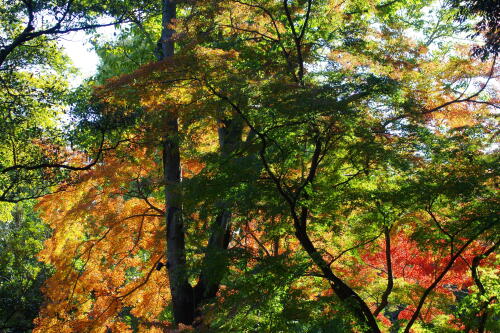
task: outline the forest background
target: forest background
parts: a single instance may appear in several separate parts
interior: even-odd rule
[[[0,1],[0,332],[159,332],[170,331],[233,332],[499,332],[498,279],[498,79],[496,60],[499,48],[500,5],[494,1],[346,0],[214,0],[206,1],[76,0]],[[88,33],[100,61],[94,75],[75,87],[70,82],[76,71],[61,45],[63,37],[76,30]],[[99,34],[103,27],[115,27],[115,35],[108,39]]]

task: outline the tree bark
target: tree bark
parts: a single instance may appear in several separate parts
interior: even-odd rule
[[[186,264],[185,241],[184,226],[182,216],[181,166],[180,159],[178,117],[167,109],[165,117],[165,132],[162,143],[163,153],[163,173],[165,186],[166,210],[166,231],[167,247],[166,251],[167,265],[172,301],[174,322],[190,325],[194,318],[194,308],[193,289],[189,282]],[[158,47],[159,47],[158,58],[161,60],[174,56],[174,43],[172,39],[174,31],[169,27],[176,15],[176,3],[170,0],[162,0],[162,32]]]
[[[482,296],[486,294],[486,290],[480,279],[478,272],[478,268],[480,264],[480,262],[494,252],[497,247],[500,243],[497,242],[485,252],[483,254],[475,256],[472,261],[471,271],[472,277],[475,283],[479,290],[479,292]],[[480,310],[484,311],[480,316],[478,328],[478,333],[485,333],[485,327],[488,316],[488,307],[490,303],[495,299],[493,298],[482,302]]]
[[[205,301],[215,297],[218,291],[224,270],[219,269],[215,273],[209,262],[209,254],[226,250],[230,240],[230,231],[231,211],[223,201],[220,205],[221,210],[215,219],[208,242],[202,269],[197,285],[193,288],[189,282],[189,278],[186,266],[185,233],[182,216],[181,165],[180,161],[178,119],[175,114],[166,114],[166,133],[163,139],[163,155],[167,225],[167,266],[169,277],[174,319],[175,323],[192,324],[197,314],[199,306]],[[241,120],[237,119],[222,120],[219,130],[219,138],[221,158],[228,158],[240,146],[243,127]],[[173,30],[169,28],[170,21],[175,18],[176,4],[168,0],[163,0],[162,21],[163,27],[162,34],[158,47],[159,61],[174,55],[174,44],[172,40]]]
[[[211,233],[205,253],[205,255],[202,266],[202,270],[200,274],[198,282],[194,289],[195,295],[195,306],[199,307],[204,301],[215,297],[219,289],[224,270],[218,267],[215,271],[209,262],[218,258],[223,250],[226,250],[230,240],[230,230],[231,212],[228,210],[224,210],[218,214],[212,227]]]
[[[367,305],[360,296],[341,279],[334,274],[328,264],[317,250],[310,239],[305,228],[295,222],[295,235],[304,249],[309,255],[315,264],[319,267],[326,278],[330,281],[333,291],[342,302],[348,308],[352,309],[355,316],[362,324],[366,325],[370,332],[375,333],[379,333],[380,330],[374,316]]]
[[[381,301],[379,305],[376,309],[373,314],[376,317],[388,304],[388,298],[392,291],[394,285],[392,267],[391,251],[390,234],[390,228],[386,226],[384,229],[385,241],[385,252],[386,256],[387,274],[387,285],[385,290],[382,296]]]
[[[209,256],[219,257],[222,252],[226,250],[229,244],[231,236],[231,230],[230,226],[232,213],[226,202],[219,202],[220,210],[212,226],[210,236],[205,253],[202,268],[197,285],[195,287],[195,304],[197,308],[205,301],[215,297],[219,289],[221,281],[223,277],[224,270],[219,267],[215,270],[211,267],[210,262],[215,259]],[[230,161],[231,154],[239,148],[242,142],[241,138],[243,128],[241,120],[236,117],[230,120],[223,120],[218,132],[221,158]]]

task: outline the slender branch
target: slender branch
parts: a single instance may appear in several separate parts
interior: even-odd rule
[[[264,245],[253,233],[250,229],[250,228],[247,222],[248,233],[256,242],[259,246],[259,247],[263,249],[267,256],[271,257],[271,255],[268,250]]]
[[[275,184],[279,192],[283,197],[291,206],[295,207],[296,203],[294,199],[289,195],[282,185],[278,177],[272,170],[269,164],[265,155],[265,151],[267,147],[267,136],[263,133],[259,131],[255,127],[246,116],[239,107],[239,106],[226,96],[219,92],[213,87],[207,83],[207,86],[212,93],[216,96],[225,101],[231,106],[236,113],[240,115],[245,123],[249,126],[250,130],[254,132],[261,140],[261,148],[259,151],[259,155],[263,163],[264,168],[269,175],[271,179]],[[293,211],[295,212],[295,208]]]
[[[373,313],[375,317],[389,304],[388,301],[389,295],[391,294],[394,284],[392,268],[391,249],[390,228],[386,226],[384,229],[385,241],[385,253],[386,257],[387,275],[387,285],[385,290],[382,295],[381,302]]]
[[[308,22],[311,9],[311,0],[308,0],[308,9],[307,9],[305,21],[301,30],[300,35],[297,33],[288,5],[288,0],[283,0],[283,5],[287,19],[291,29],[294,41],[296,47],[297,57],[297,63],[299,68],[298,75],[299,84],[303,85],[304,67],[304,63],[302,51],[302,39],[304,35]]]
[[[340,252],[337,256],[333,257],[331,261],[327,264],[330,266],[336,261],[342,257],[346,253],[351,251],[368,244],[374,241],[379,238],[382,234],[383,233],[381,233],[376,236],[365,241],[359,243],[355,245]]]
[[[424,292],[420,299],[415,311],[409,321],[404,330],[404,333],[409,333],[411,328],[418,317],[423,306],[427,298],[430,294],[437,286],[444,277],[452,267],[456,260],[474,240],[478,237],[485,231],[491,227],[491,225],[484,228],[477,234],[462,245],[450,259],[445,267],[441,273],[437,277],[434,281]]]
[[[491,68],[486,81],[478,91],[468,97],[462,98],[462,94],[458,97],[450,101],[444,103],[438,106],[428,110],[419,113],[420,115],[424,115],[432,113],[441,110],[441,109],[453,104],[466,102],[484,104],[492,106],[496,108],[500,108],[500,107],[491,102],[485,101],[480,101],[473,99],[476,97],[486,88],[489,82],[494,76],[495,67],[497,56],[495,54]],[[383,128],[389,124],[407,117],[407,115],[400,115],[387,120],[381,124]]]
[[[91,169],[94,165],[98,163],[101,157],[104,150],[104,146],[105,138],[104,132],[103,131],[101,140],[97,154],[93,161],[88,164],[84,166],[74,166],[65,164],[57,163],[43,163],[35,165],[14,165],[0,170],[0,173],[5,173],[16,170],[35,170],[49,168],[54,168],[65,169],[75,171],[80,171],[87,170]]]
[[[472,102],[476,102],[473,98],[477,97],[487,86],[494,74],[495,67],[497,56],[496,54],[493,60],[492,65],[487,79],[486,81],[478,91],[471,95],[465,98],[457,98],[454,100],[447,102],[444,103],[439,106],[436,107],[425,111],[421,114],[425,114],[432,113],[452,104],[457,103],[472,101]]]
[[[431,217],[434,222],[440,231],[447,236],[450,240],[450,257],[454,256],[453,255],[454,249],[454,236],[453,236],[443,228],[441,224],[436,217],[432,211],[432,204],[430,204],[426,209],[426,211]]]

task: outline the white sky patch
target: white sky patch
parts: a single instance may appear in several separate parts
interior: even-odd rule
[[[83,81],[93,76],[97,73],[97,68],[99,64],[99,58],[94,50],[93,45],[89,42],[92,36],[83,31],[75,31],[59,37],[58,44],[62,47],[64,52],[70,59],[74,67],[78,69],[78,73],[69,77],[69,84],[71,89],[75,89],[84,82]],[[99,38],[104,38],[108,40],[112,39],[117,32],[117,29],[113,26],[98,28]],[[60,115],[59,121],[61,128],[71,126],[71,120],[66,112]]]
[[[78,75],[71,78],[71,85],[74,87],[78,86],[83,80],[95,74],[99,60],[89,41],[89,37],[82,31],[70,33],[61,38],[60,42],[65,52],[70,58],[73,64],[79,71]]]
[[[91,36],[86,34],[84,31],[77,31],[66,34],[60,38],[60,44],[64,49],[65,53],[69,56],[73,64],[79,71],[78,75],[71,78],[70,83],[71,87],[76,87],[82,83],[86,79],[96,74],[98,63],[99,65],[99,59],[90,42]],[[117,31],[114,26],[98,28],[99,38],[111,39]]]

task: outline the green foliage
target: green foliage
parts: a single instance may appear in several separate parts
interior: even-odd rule
[[[26,52],[17,51],[10,54],[5,69],[0,71],[0,84],[2,88],[0,94],[0,174],[0,201],[15,201],[21,198],[36,197],[44,192],[48,183],[48,176],[47,172],[15,170],[5,173],[4,169],[16,165],[29,165],[38,164],[50,161],[64,153],[55,146],[62,143],[62,134],[60,128],[61,117],[67,105],[68,79],[73,70],[68,64],[68,58],[64,56],[54,42],[42,37],[33,45],[25,45]]]
[[[99,84],[103,84],[107,79],[132,72],[142,65],[156,60],[154,51],[157,47],[156,39],[160,32],[159,16],[153,16],[141,21],[136,21],[136,24],[123,27],[114,39],[106,41],[98,34],[93,37],[93,43],[96,51],[101,60],[97,72],[97,76],[93,79]]]
[[[51,268],[37,260],[36,255],[43,247],[43,242],[50,234],[49,229],[39,218],[33,208],[33,202],[25,202],[14,207],[11,219],[0,221],[0,330],[5,333],[14,332],[28,332],[33,326],[32,320],[36,317],[43,300],[40,288],[45,280],[51,273]]]
[[[159,8],[149,2],[120,0],[100,1],[89,0],[73,1],[22,1],[1,1],[0,12],[0,172],[0,202],[13,202],[38,197],[50,191],[50,187],[61,182],[68,175],[59,168],[47,168],[46,165],[68,163],[70,152],[64,147],[71,143],[75,143],[75,135],[62,125],[70,119],[65,114],[75,99],[71,99],[68,88],[68,81],[76,72],[57,44],[57,39],[66,33],[74,31],[95,31],[96,28],[133,21],[139,22]]]
[[[227,294],[223,291],[221,297],[221,303],[207,306],[208,316],[210,320],[210,332],[333,332],[349,332],[352,328],[351,318],[343,313],[346,309],[332,307],[333,296],[321,296],[322,279],[317,279],[313,282],[314,290],[304,291],[311,286],[311,281],[304,276],[308,267],[307,258],[292,258],[284,256],[264,257],[251,269],[246,269],[241,273],[234,272],[224,279],[224,283],[227,287]],[[248,263],[236,263],[236,265],[242,264],[242,267],[247,267]],[[232,260],[236,260],[242,255],[238,255]],[[232,290],[239,290],[233,294]],[[325,312],[330,314],[327,318]]]
[[[179,1],[175,56],[156,62],[155,42],[161,29],[159,11],[145,11],[108,42],[95,35],[94,44],[101,59],[97,75],[68,96],[64,81],[70,70],[47,44],[45,76],[55,75],[62,83],[51,86],[18,70],[11,82],[25,81],[33,87],[53,93],[50,102],[34,97],[18,109],[4,108],[28,124],[0,141],[7,164],[30,164],[76,158],[74,151],[61,149],[69,143],[76,151],[91,152],[105,142],[106,157],[72,183],[59,187],[62,193],[43,199],[45,217],[56,229],[43,255],[59,268],[48,284],[47,295],[52,303],[40,314],[38,330],[59,326],[63,330],[107,329],[137,331],[177,320],[178,305],[162,294],[166,288],[200,304],[185,302],[201,316],[196,323],[213,332],[323,332],[378,331],[377,324],[393,331],[413,327],[417,331],[453,332],[468,320],[476,329],[478,313],[488,313],[487,327],[493,327],[498,310],[495,302],[483,303],[499,294],[496,281],[485,283],[487,292],[475,292],[466,262],[497,240],[498,230],[497,184],[498,166],[492,144],[497,132],[491,109],[495,92],[481,87],[478,93],[467,99],[475,81],[481,81],[491,68],[471,61],[452,37],[463,28],[450,23],[456,11],[428,1],[214,1]],[[42,195],[67,174],[43,172],[43,168],[30,173],[4,172],[0,183],[8,192],[3,201],[16,201],[19,195]],[[98,11],[114,15],[130,3],[81,1],[74,14],[85,23],[95,22]],[[60,136],[56,113],[43,118],[54,106],[62,110],[71,106],[70,123]],[[215,286],[212,296],[198,295],[200,282]],[[165,169],[182,167],[182,181],[173,180]],[[74,282],[71,298],[53,288]],[[165,231],[164,212],[180,225]],[[494,275],[489,261],[481,270],[487,278]],[[21,155],[9,145],[12,140],[26,151]],[[167,253],[178,257],[165,259],[165,233],[169,240]],[[467,288],[468,295],[459,299],[456,291]],[[231,215],[230,226],[216,223]],[[179,145],[181,162],[172,156]],[[42,135],[43,146],[32,141]],[[32,63],[42,68],[40,58]],[[164,267],[171,273],[167,280]]]
[[[485,288],[485,293],[481,293],[474,288],[473,292],[460,299],[455,310],[456,317],[472,329],[477,329],[481,324],[482,317],[486,312],[487,316],[486,322],[482,326],[488,331],[494,332],[500,329],[500,325],[496,319],[500,313],[500,307],[495,300],[498,296],[500,292],[500,280],[494,269],[489,267],[485,267],[480,270],[480,278]],[[496,260],[498,264],[498,257]]]

